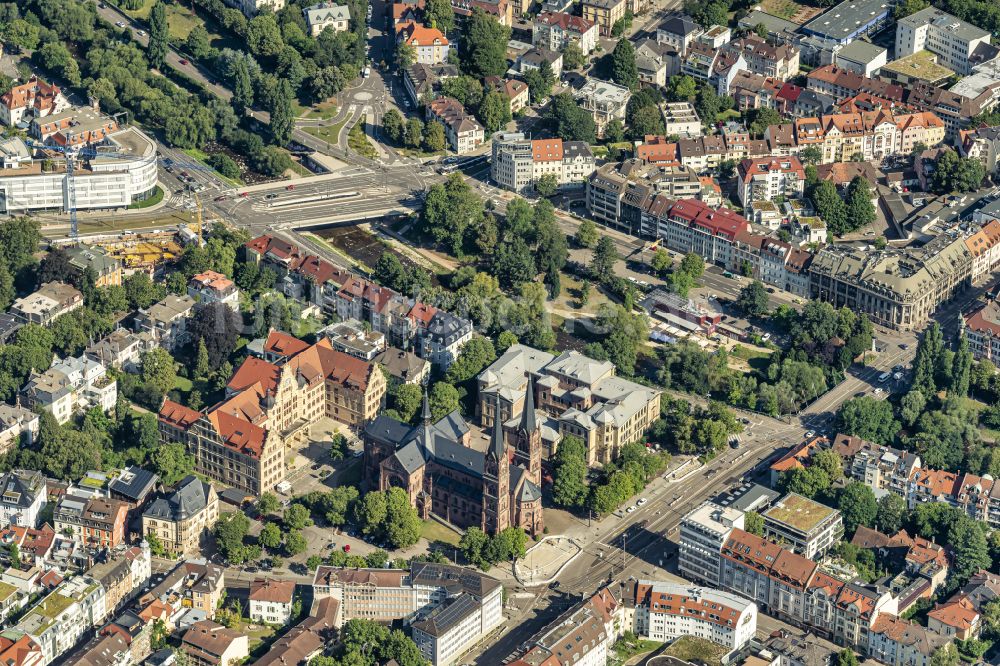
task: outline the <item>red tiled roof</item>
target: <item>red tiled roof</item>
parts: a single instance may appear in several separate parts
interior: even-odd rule
[[[216,410],[208,414],[208,418],[221,438],[224,445],[238,452],[256,459],[260,458],[266,436],[266,430],[245,420],[237,418],[221,410]]]
[[[563,144],[562,139],[557,138],[555,139],[544,139],[534,140],[531,142],[533,159],[534,162],[540,162],[561,161],[563,158]]]
[[[579,16],[561,12],[542,12],[536,16],[535,21],[550,26],[558,26],[565,31],[570,31],[582,34],[592,29],[596,24]]]
[[[158,414],[159,420],[168,424],[185,430],[195,423],[203,415],[197,411],[169,400],[165,400]]]
[[[281,369],[276,365],[255,357],[247,357],[233,375],[227,384],[228,389],[239,392],[259,386],[258,390],[261,396],[273,394],[276,390],[281,377]]]
[[[302,352],[310,346],[307,343],[286,333],[276,330],[272,330],[269,334],[264,346],[264,351],[277,354],[283,356],[290,357]]]
[[[979,616],[973,605],[966,597],[962,596],[955,600],[939,605],[928,613],[928,618],[932,618],[945,625],[954,628],[960,632],[966,631],[973,627]]]
[[[745,218],[738,214],[725,208],[714,209],[699,200],[683,199],[676,202],[670,212],[670,217],[687,223],[691,226],[701,227],[713,235],[725,236],[732,239],[740,229],[745,230],[749,224]]]

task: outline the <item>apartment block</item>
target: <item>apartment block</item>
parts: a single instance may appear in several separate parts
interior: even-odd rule
[[[55,318],[84,306],[82,293],[70,285],[59,282],[49,282],[41,285],[37,291],[25,297],[16,299],[11,306],[9,311],[28,322],[43,325],[49,325]]]
[[[455,99],[448,97],[439,97],[426,106],[426,117],[429,123],[435,121],[441,123],[445,130],[445,134],[451,149],[460,154],[471,152],[480,146],[484,140],[484,130],[475,117],[467,113],[463,105]]]
[[[334,32],[346,32],[349,28],[350,16],[349,7],[331,2],[322,2],[315,5],[303,8],[302,12],[309,30],[309,34],[313,37],[318,37],[326,28],[330,28]]]
[[[541,12],[532,20],[532,44],[556,52],[561,52],[568,43],[575,43],[580,48],[584,56],[588,55],[596,48],[598,29],[597,24],[584,18],[561,12]]]
[[[142,514],[142,531],[147,537],[151,535],[156,537],[166,551],[175,555],[188,556],[197,554],[202,544],[202,539],[214,526],[219,514],[218,497],[211,484],[203,482],[193,475],[189,475],[180,481],[171,493],[153,501]]]
[[[798,157],[789,157],[781,158],[745,159],[737,167],[739,200],[747,207],[758,201],[772,201],[779,198],[795,198],[803,195],[805,180],[805,171]]]
[[[75,541],[91,548],[115,548],[124,543],[129,506],[126,502],[99,496],[85,497],[66,494],[61,497],[53,513],[54,526],[57,532],[68,535]]]
[[[209,270],[193,276],[188,284],[187,292],[190,297],[203,304],[223,303],[235,311],[239,311],[240,291],[233,281],[218,272]]]
[[[82,355],[81,357],[70,357],[55,363],[47,370],[40,374],[33,372],[20,394],[26,406],[49,410],[60,424],[67,423],[75,413],[94,407],[99,407],[102,411],[107,412],[114,408],[117,400],[117,383],[102,364]]]
[[[755,74],[784,81],[798,75],[800,55],[796,47],[786,44],[774,45],[753,34],[738,40],[731,42],[724,48],[731,53],[740,55],[746,61],[746,69]]]
[[[974,66],[995,59],[1000,52],[990,44],[991,37],[989,32],[934,7],[928,7],[897,21],[895,40],[895,57],[899,58],[924,50],[938,55],[944,65],[963,76],[971,74]]]
[[[588,76],[587,83],[574,93],[574,98],[580,106],[592,114],[595,122],[598,137],[603,137],[605,129],[610,122],[614,120],[624,121],[626,108],[632,92],[626,87],[595,78]]]
[[[765,536],[774,540],[790,544],[795,551],[810,559],[823,553],[835,545],[843,534],[843,525],[840,512],[795,493],[789,493],[763,513]]]
[[[557,138],[536,140],[527,139],[523,133],[498,133],[493,136],[492,151],[491,176],[501,187],[517,192],[528,192],[544,175],[553,175],[560,186],[569,187],[582,185],[595,169],[594,156],[586,142],[566,141]]]
[[[736,595],[705,587],[640,579],[634,583],[634,633],[654,641],[665,642],[684,636],[694,636],[722,646],[730,650],[740,650],[754,638],[757,628],[757,608],[754,603]]]
[[[428,28],[415,22],[408,22],[397,26],[397,43],[406,44],[414,49],[417,63],[428,65],[435,65],[447,62],[450,45],[448,39],[437,28]]]
[[[37,527],[40,513],[47,503],[47,486],[45,476],[39,471],[16,469],[0,475],[0,524],[31,528]]]
[[[615,23],[624,18],[628,7],[627,0],[584,0],[582,7],[582,18],[597,25],[601,36],[610,36]]]
[[[679,571],[686,578],[712,586],[718,586],[721,566],[720,553],[732,530],[744,528],[744,513],[734,508],[726,507],[710,502],[706,502],[683,517],[680,524],[678,565]]]
[[[593,596],[572,608],[530,640],[522,656],[510,662],[508,666],[537,666],[543,664],[572,664],[576,666],[605,666],[612,654],[612,646],[625,631],[625,607],[622,599],[615,595],[610,586],[600,590]]]
[[[187,322],[193,312],[196,301],[190,296],[186,295],[180,296],[170,294],[161,301],[144,310],[140,308],[135,319],[135,330],[140,333],[146,333],[151,340],[171,352],[173,352],[188,343]]]
[[[249,617],[257,621],[277,625],[285,625],[291,620],[295,591],[295,581],[260,578],[254,580],[250,585],[249,598]]]

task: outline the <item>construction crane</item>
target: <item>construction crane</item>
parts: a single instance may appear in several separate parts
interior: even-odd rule
[[[197,193],[197,192],[191,191],[197,206],[196,220],[197,224],[198,246],[199,248],[203,246],[203,212],[201,200]]]

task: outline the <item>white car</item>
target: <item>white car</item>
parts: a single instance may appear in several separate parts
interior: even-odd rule
[[[636,501],[636,506],[639,507],[643,506],[648,500],[645,498],[639,498],[637,502]]]
[[[626,509],[626,513],[629,514],[635,511],[636,507],[634,506],[630,506]]]
[[[146,36],[146,35],[145,31],[141,30],[138,30],[137,33],[138,36],[142,37]]]
[[[118,21],[115,25],[120,28],[122,28],[126,27],[126,23],[122,21]]]
[[[816,433],[812,430],[805,432],[805,437],[808,439],[814,437]]]
[[[880,395],[883,393],[883,389],[880,387],[879,387],[874,390],[874,395]]]

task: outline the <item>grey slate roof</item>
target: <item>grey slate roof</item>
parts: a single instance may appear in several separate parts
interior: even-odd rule
[[[142,516],[163,520],[177,521],[189,518],[205,508],[208,503],[211,487],[194,476],[190,475],[182,480],[172,494],[164,498],[159,498],[144,512]]]
[[[109,483],[109,491],[136,503],[142,500],[152,489],[158,481],[158,476],[154,473],[137,466],[130,466]]]

